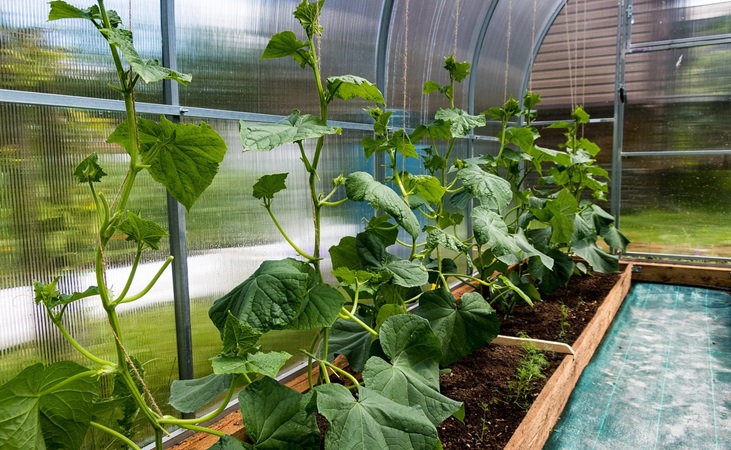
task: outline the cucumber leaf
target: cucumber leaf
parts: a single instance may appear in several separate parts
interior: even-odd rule
[[[377,103],[383,105],[385,104],[384,98],[379,90],[376,86],[365,79],[354,75],[345,75],[328,78],[326,84],[330,98],[338,98],[344,100],[348,100],[354,98],[359,98]]]
[[[99,386],[96,378],[90,376],[69,380],[89,369],[69,361],[62,361],[46,367],[39,363],[27,367],[12,379],[0,387],[0,438],[0,448],[15,449],[80,448],[84,439],[92,417],[94,401],[99,394]]]
[[[213,373],[204,377],[191,380],[175,380],[171,383],[169,404],[179,411],[185,413],[193,413],[204,406],[229,389],[233,380],[233,376],[229,374],[222,375]]]
[[[419,235],[420,231],[419,223],[416,217],[407,204],[391,189],[376,180],[369,174],[365,172],[354,172],[347,177],[345,186],[348,198],[354,201],[367,201],[376,209],[383,210],[393,217],[406,231],[410,235],[415,238]]]
[[[320,448],[320,435],[316,422],[314,412],[306,413],[306,406],[310,399],[311,395],[303,395],[281,384],[273,378],[266,377],[252,383],[239,394],[239,403],[247,434],[254,443],[253,448],[260,450],[315,450]]]
[[[294,143],[309,139],[318,138],[325,135],[340,134],[342,129],[328,126],[318,118],[309,114],[301,115],[298,110],[294,110],[288,117],[277,123],[251,123],[243,121],[239,121],[239,133],[244,152],[249,151],[269,151],[276,147],[286,144]]]

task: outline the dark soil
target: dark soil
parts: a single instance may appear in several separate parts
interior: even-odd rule
[[[466,416],[464,424],[452,417],[438,427],[444,450],[471,449],[503,449],[527,412],[532,402],[563,359],[563,355],[547,354],[550,366],[544,373],[546,377],[533,383],[533,391],[527,401],[515,401],[508,384],[515,376],[516,369],[522,357],[523,349],[514,347],[488,346],[450,366],[451,372],[441,376],[442,394],[465,403]],[[573,277],[570,287],[558,290],[536,303],[533,308],[526,306],[516,307],[511,317],[501,320],[501,335],[514,336],[522,332],[533,338],[573,343],[593,317],[596,310],[619,278],[619,274],[594,274],[590,276]]]

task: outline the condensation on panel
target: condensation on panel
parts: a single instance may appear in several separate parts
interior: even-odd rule
[[[275,216],[292,241],[305,251],[311,253],[313,249],[314,230],[307,174],[300,159],[300,152],[296,145],[285,145],[266,152],[242,152],[236,121],[217,120],[208,122],[225,138],[229,148],[219,172],[211,185],[187,215],[189,251],[189,268],[195,372],[197,377],[211,372],[210,359],[221,351],[220,335],[206,314],[212,303],[249,277],[263,261],[291,257],[301,259],[279,233],[261,202],[252,196],[252,186],[262,175],[287,172],[286,189],[275,196],[272,207]],[[331,179],[357,171],[373,172],[374,162],[366,160],[359,141],[371,133],[343,130],[343,135],[327,137],[318,171],[321,180],[317,188],[326,194],[331,190]],[[364,229],[362,218],[371,216],[373,212],[368,204],[349,202],[342,206],[323,210],[321,253],[326,258],[322,268],[329,273],[328,249],[346,235],[353,236]],[[296,354],[300,348],[308,347],[312,338],[311,332],[273,332],[264,338],[264,346],[269,349],[280,349]],[[315,140],[304,141],[306,154],[312,159]],[[343,188],[329,200],[337,201],[345,197]]]
[[[627,89],[630,100],[625,109],[624,151],[731,150],[731,131],[728,126],[731,116],[728,106],[728,97],[731,93],[731,79],[728,75],[728,68],[731,63],[731,45],[717,45],[628,55],[627,68]]]
[[[453,53],[457,61],[466,61],[471,63],[480,29],[490,7],[490,2],[478,1],[465,1],[457,2],[444,0],[410,1],[407,15],[405,0],[395,1],[390,27],[386,66],[386,100],[390,108],[398,111],[394,118],[406,117],[406,126],[414,127],[432,120],[435,112],[440,108],[449,108],[449,102],[442,94],[435,92],[428,95],[423,94],[424,83],[431,80],[443,85],[449,84],[449,74],[444,68],[444,59]],[[455,88],[455,106],[467,110],[468,78]],[[398,127],[404,122],[399,121]]]
[[[621,230],[633,241],[627,251],[704,256],[731,256],[731,224],[728,220],[731,210],[731,155],[720,156],[676,157],[671,156],[647,158],[636,157],[623,159],[622,178]]]
[[[568,118],[573,105],[582,105],[594,117],[613,117],[613,108],[616,65],[617,22],[618,9],[616,0],[584,0],[576,2],[568,2],[568,6],[564,7],[550,28],[539,50],[531,75],[529,88],[541,94],[543,102],[537,109],[544,109],[543,118]]]
[[[674,0],[659,2],[655,0],[633,0],[632,44],[639,45],[649,42],[705,37],[716,35],[728,34],[731,29],[731,2],[715,0],[692,1],[682,0]]]
[[[109,47],[103,37],[89,21],[79,19],[47,21],[50,8],[47,1],[6,0],[0,3],[0,88],[7,89],[114,99],[120,99],[119,93],[107,88],[108,83],[119,84]],[[160,9],[158,3],[141,0],[135,0],[132,4],[132,25],[135,47],[143,58],[161,59]],[[159,83],[148,85],[143,82],[137,84],[137,101],[157,102],[161,101],[161,87]],[[125,27],[129,27],[130,19],[129,2],[122,0],[105,1],[107,9],[118,11]]]

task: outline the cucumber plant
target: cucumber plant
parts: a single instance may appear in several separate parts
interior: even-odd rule
[[[57,278],[49,283],[34,282],[35,302],[44,306],[51,321],[65,338],[93,367],[86,367],[71,361],[62,361],[46,366],[39,364],[31,365],[0,387],[0,448],[81,448],[88,431],[92,429],[103,432],[130,448],[139,448],[133,441],[133,422],[138,415],[148,422],[154,431],[156,444],[160,449],[165,428],[171,424],[186,426],[186,422],[162,414],[145,386],[141,364],[127,350],[117,311],[118,306],[141,299],[154,285],[173,259],[168,257],[141,292],[130,292],[143,251],[157,249],[166,233],[162,227],[127,208],[138,175],[145,170],[188,209],[211,183],[227,149],[224,140],[207,124],[178,124],[162,117],[159,122],[138,117],[135,111],[134,88],[140,80],[150,83],[169,79],[186,85],[192,76],[162,67],[156,60],[143,59],[134,48],[131,32],[122,28],[122,21],[116,12],[105,8],[103,0],[98,0],[96,5],[82,9],[61,1],[50,1],[49,20],[78,19],[91,23],[108,44],[116,71],[118,84],[109,86],[123,97],[127,117],[106,140],[122,146],[130,159],[122,185],[112,191],[98,187],[106,174],[96,153],[92,153],[77,166],[73,175],[81,183],[87,186],[95,209],[96,233],[95,271],[97,284],[81,292],[59,292]],[[97,296],[107,316],[116,357],[108,360],[99,356],[76,340],[64,324],[64,315],[73,302]],[[134,250],[134,260],[126,283],[118,293],[105,283],[106,251],[111,240],[124,235]],[[105,191],[116,193],[115,199],[106,196]]]

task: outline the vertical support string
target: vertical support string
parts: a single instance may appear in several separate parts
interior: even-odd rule
[[[460,0],[456,0],[455,9],[455,24],[454,29],[453,54],[456,60],[457,59],[458,39],[459,27],[460,5]]]
[[[535,36],[536,25],[537,9],[537,0],[534,0],[533,7],[532,27],[531,44],[531,62],[529,70],[530,70],[528,90],[532,92],[533,68],[535,61],[535,53],[536,49],[535,47],[536,43]]]
[[[587,1],[583,0],[583,10],[582,19],[583,23],[582,38],[582,75],[581,98],[581,104],[585,106],[586,68],[586,44],[587,36],[586,38],[587,20]]]
[[[408,47],[409,25],[409,0],[405,0],[404,5],[405,5],[404,34],[403,61],[402,87],[403,89],[403,102],[402,125],[405,131],[406,125],[407,101],[407,85],[408,63]]]
[[[505,64],[504,87],[504,102],[507,102],[508,86],[509,67],[510,53],[511,37],[512,27],[512,8],[513,0],[509,0],[509,7],[508,20],[506,42],[506,60]]]
[[[571,102],[571,109],[573,110],[576,105],[574,91],[574,82],[572,54],[571,42],[569,28],[570,28],[569,9],[569,4],[568,0],[566,0],[564,8],[565,14],[565,30],[567,49],[567,54],[569,77],[570,96]]]

